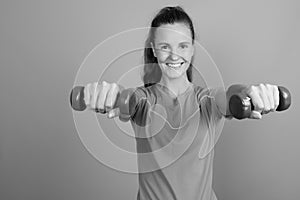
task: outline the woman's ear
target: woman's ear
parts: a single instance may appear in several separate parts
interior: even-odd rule
[[[157,57],[156,55],[154,46],[152,42],[150,42],[150,43],[154,56]]]

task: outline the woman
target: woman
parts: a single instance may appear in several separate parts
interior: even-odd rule
[[[254,106],[250,118],[261,119],[262,115],[275,110],[279,104],[279,94],[277,86],[265,84],[247,86],[243,85],[233,85],[225,92],[214,89],[203,88],[192,83],[192,63],[194,52],[194,43],[195,35],[192,21],[181,7],[164,7],[153,19],[144,52],[144,86],[133,91],[128,108],[122,108],[112,109],[118,94],[123,89],[116,84],[107,82],[87,84],[84,91],[86,105],[95,110],[107,114],[110,119],[117,116],[123,121],[130,120],[136,135],[137,152],[139,153],[139,189],[137,199],[162,199],[215,200],[216,196],[212,188],[213,151],[205,149],[206,133],[209,132],[211,138],[215,135],[214,129],[223,117],[231,118],[227,100],[232,94],[243,93],[251,98]],[[154,119],[153,110],[159,112],[161,107],[165,114],[164,124],[160,127],[159,120]],[[193,116],[196,110],[200,112],[195,121]],[[161,149],[165,150],[156,155],[156,152]],[[147,157],[140,156],[147,153]],[[199,156],[202,151],[202,157]],[[226,98],[222,98],[225,94]]]

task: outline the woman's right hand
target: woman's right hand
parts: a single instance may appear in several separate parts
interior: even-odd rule
[[[113,108],[116,102],[118,94],[124,88],[122,88],[118,85],[115,83],[109,83],[104,81],[101,83],[96,82],[87,84],[84,89],[84,100],[86,105],[88,109],[93,110],[96,112],[99,112],[103,114],[107,113],[107,118],[111,118],[119,116],[120,112],[119,108]]]

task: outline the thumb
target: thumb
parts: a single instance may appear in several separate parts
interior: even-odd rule
[[[255,119],[262,119],[262,116],[260,112],[256,111],[252,111],[250,115],[250,118]]]
[[[115,117],[118,117],[120,114],[120,109],[119,108],[115,108],[115,109],[110,110],[107,115],[108,118],[111,119]]]

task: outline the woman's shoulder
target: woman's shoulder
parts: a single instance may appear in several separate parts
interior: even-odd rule
[[[135,94],[142,97],[148,97],[150,96],[153,89],[153,85],[148,86],[142,85],[143,86],[139,86],[135,88]]]
[[[148,85],[144,86],[146,85],[139,86],[135,88],[134,89],[134,94],[136,98],[140,100],[142,99],[146,99],[152,101],[150,102],[155,101],[156,93],[156,91],[155,84],[151,85]]]
[[[209,101],[209,102],[214,101],[215,97],[217,93],[220,89],[220,88],[216,87],[218,88],[208,87],[198,86],[194,86],[194,90],[196,98],[199,104]]]
[[[211,95],[214,91],[215,89],[216,91],[216,88],[212,88],[205,86],[205,87],[197,85],[192,86],[194,87],[194,91],[195,93],[198,97],[202,97],[207,95]]]
[[[209,87],[205,87],[198,85],[194,85],[193,83],[194,92],[198,98],[199,97],[202,96],[207,93],[209,89],[207,88]]]

